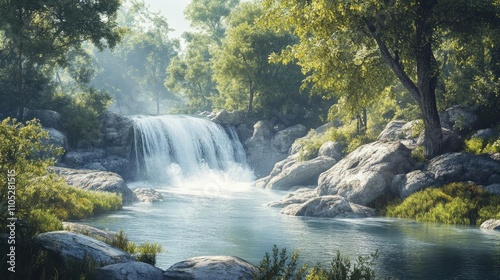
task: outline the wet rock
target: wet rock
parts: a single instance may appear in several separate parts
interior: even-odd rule
[[[133,190],[133,191],[140,202],[147,202],[149,203],[163,201],[164,198],[163,198],[162,194],[155,190],[150,188],[137,188]]]
[[[107,111],[100,116],[101,128],[101,145],[108,156],[113,155],[128,159],[131,153],[134,134],[133,133],[133,120],[129,117],[124,116],[117,113]]]
[[[133,262],[121,263],[113,264],[102,267],[92,272],[88,275],[88,279],[93,280],[158,280],[164,280],[163,275],[164,271],[156,267],[146,263],[140,262]]]
[[[313,198],[302,204],[292,204],[285,207],[281,212],[283,214],[295,216],[309,216],[314,217],[337,218],[363,218],[375,216],[375,211],[371,208],[355,204],[350,202],[346,199],[338,195],[331,195],[327,196],[324,196]]]
[[[500,230],[500,220],[493,219],[489,219],[482,223],[480,227],[481,229],[492,230]]]
[[[164,276],[165,280],[175,279],[176,280],[201,280],[224,279],[253,279],[254,274],[258,273],[258,268],[242,259],[237,257],[225,256],[207,256],[205,257],[196,257],[175,264],[165,271]]]
[[[302,204],[310,200],[310,199],[318,197],[318,193],[310,188],[301,188],[292,193],[289,194],[280,200],[268,204],[268,206],[273,207],[282,208],[289,205],[296,204]]]

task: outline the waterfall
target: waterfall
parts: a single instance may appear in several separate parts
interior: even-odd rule
[[[133,118],[134,122],[135,149],[137,172],[140,179],[160,183],[171,183],[175,180],[180,180],[191,177],[199,177],[208,171],[214,171],[227,172],[235,167],[242,168],[246,167],[246,156],[234,127],[230,126],[224,127],[202,118],[180,115],[166,115],[164,116],[141,116]]]

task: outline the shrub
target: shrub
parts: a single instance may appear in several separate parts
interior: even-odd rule
[[[490,153],[491,154],[500,152],[500,138],[494,139],[489,139],[489,140],[478,138],[473,137],[473,138],[466,140],[465,141],[465,151],[471,153],[478,155]]]
[[[453,183],[440,188],[430,188],[413,194],[401,203],[394,205],[389,205],[386,212],[388,216],[412,219],[416,219],[417,221],[436,222],[450,224],[479,225],[487,219],[496,218],[500,218],[500,196],[486,192],[481,188],[473,184],[459,183]]]
[[[147,242],[143,244],[138,245],[133,242],[128,240],[126,233],[122,230],[120,230],[109,244],[122,250],[132,255],[134,255],[137,261],[144,262],[152,265],[156,265],[156,255],[164,250],[160,244],[156,243]]]
[[[62,229],[61,220],[89,217],[107,211],[117,210],[121,208],[121,198],[115,194],[96,192],[90,192],[67,185],[63,179],[47,171],[49,166],[54,164],[54,156],[61,152],[41,145],[41,139],[48,136],[37,121],[28,121],[26,125],[19,123],[15,120],[5,119],[0,123],[0,185],[7,186],[9,182],[15,182],[15,190],[7,187],[0,188],[0,194],[3,199],[9,196],[15,196],[15,215],[19,222],[19,237],[28,239],[40,232]],[[0,216],[3,220],[7,218],[8,208],[7,203],[0,203]],[[0,233],[5,232],[6,228],[1,228]]]
[[[378,251],[367,257],[359,256],[353,265],[348,257],[343,257],[337,250],[337,255],[331,262],[329,268],[325,268],[320,263],[308,270],[308,263],[298,269],[297,263],[299,255],[297,250],[289,256],[284,247],[280,252],[276,245],[273,248],[272,260],[269,253],[266,252],[264,257],[261,261],[259,267],[259,273],[254,274],[253,278],[257,280],[285,280],[292,279],[299,280],[303,279],[308,280],[365,280],[376,279],[376,273],[372,268],[378,256]]]

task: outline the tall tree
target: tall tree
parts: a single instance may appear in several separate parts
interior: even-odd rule
[[[214,39],[219,40],[224,36],[225,29],[225,24],[224,20],[228,17],[231,12],[238,4],[241,0],[192,0],[190,4],[186,7],[185,14],[187,19],[191,22],[191,26],[201,30]]]
[[[120,31],[116,23],[116,13],[120,5],[120,0],[78,1],[65,1],[45,0],[39,1],[17,0],[0,0],[0,28],[3,32],[4,37],[1,52],[7,53],[16,58],[17,97],[19,102],[19,118],[23,119],[25,103],[29,97],[25,93],[25,85],[27,81],[26,74],[34,69],[38,69],[52,65],[63,65],[67,60],[65,55],[69,49],[77,47],[85,41],[90,41],[100,49],[107,47],[113,47],[120,40]]]
[[[289,54],[297,58],[302,65],[309,65],[313,70],[357,67],[353,60],[329,59],[318,56],[308,56],[304,53],[320,48],[322,44],[332,44],[331,52],[341,49],[338,42],[349,41],[352,47],[351,56],[357,56],[361,46],[367,50],[378,49],[378,55],[382,58],[419,106],[425,126],[424,154],[429,158],[441,153],[443,146],[443,140],[440,122],[436,104],[436,92],[440,71],[435,55],[436,49],[446,36],[462,36],[468,29],[468,25],[478,24],[485,28],[498,28],[498,1],[487,1],[415,0],[408,1],[306,0],[283,0],[277,1],[263,0],[264,6],[268,9],[267,20],[268,25],[281,29],[286,28],[294,31],[301,39],[300,44],[292,48]],[[379,62],[374,58],[373,63]]]

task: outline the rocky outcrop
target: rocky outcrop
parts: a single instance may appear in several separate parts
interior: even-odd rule
[[[67,151],[69,147],[68,144],[68,140],[65,134],[58,130],[54,128],[43,128],[49,135],[49,139],[42,139],[41,141],[42,145],[51,145],[55,148],[61,148],[65,151]]]
[[[273,207],[282,208],[292,204],[301,204],[306,202],[313,198],[319,197],[316,191],[309,188],[300,188],[294,192],[289,194],[280,200],[278,201],[269,203],[268,206]]]
[[[318,156],[330,157],[338,161],[343,157],[342,145],[336,141],[326,141],[326,142],[322,144],[318,152]]]
[[[238,257],[220,256],[208,256],[206,257],[196,257],[175,264],[165,271],[164,276],[165,280],[175,279],[176,280],[201,280],[224,279],[253,279],[254,274],[258,273],[258,269],[253,265]]]
[[[102,267],[90,273],[86,278],[92,280],[146,280],[164,280],[163,275],[164,271],[156,267],[146,263],[131,261],[133,262],[121,263],[113,264]]]
[[[239,110],[231,111],[222,110],[222,111],[217,112],[210,115],[209,117],[213,122],[221,124],[225,124],[237,126],[238,125],[244,123],[245,119],[245,112]]]
[[[297,186],[312,185],[316,185],[320,174],[333,166],[336,162],[336,160],[330,157],[321,156],[308,161],[297,161],[294,157],[290,157],[276,164],[264,187],[269,189],[282,190],[288,190]]]
[[[375,211],[371,208],[355,204],[338,195],[329,195],[325,196],[317,197],[310,199],[304,203],[300,204],[291,204],[282,209],[280,213],[289,215],[298,216],[327,217],[325,218],[363,218],[375,216]]]
[[[500,230],[500,220],[493,219],[489,219],[482,223],[480,227],[481,229],[492,230]]]
[[[52,128],[61,131],[62,129],[62,121],[61,114],[55,111],[49,110],[28,110],[27,117],[27,119],[31,119],[35,118],[39,120],[41,125],[46,128]]]
[[[448,109],[440,115],[441,124],[443,128],[449,129],[462,135],[464,135],[472,131],[475,127],[479,119],[479,117],[471,110],[467,108],[462,106],[457,105]]]
[[[384,129],[379,135],[377,139],[379,141],[388,142],[393,141],[397,141],[404,138],[405,134],[404,136],[403,127],[408,123],[405,121],[399,120],[396,120],[389,122]]]
[[[254,126],[253,135],[245,141],[245,146],[247,153],[247,162],[258,178],[262,178],[270,173],[276,163],[284,159],[288,156],[288,152],[293,143],[297,138],[305,135],[306,131],[305,127],[301,125],[298,125],[283,129],[275,134],[274,130],[269,122],[265,121],[258,121]]]
[[[85,260],[90,259],[100,265],[104,265],[131,261],[135,260],[132,256],[122,251],[103,242],[84,235],[66,231],[56,231],[39,234],[33,239],[52,255],[59,259],[66,264],[83,263]]]
[[[63,222],[63,228],[66,230],[76,233],[85,235],[94,238],[98,240],[104,241],[108,243],[114,239],[116,235],[116,233],[107,231],[104,231],[97,228],[82,224],[70,222]]]
[[[154,189],[148,188],[135,188],[133,190],[139,202],[145,202],[149,203],[163,201],[163,197],[161,193],[160,193]]]
[[[114,155],[125,159],[129,159],[132,148],[133,138],[133,121],[131,118],[112,112],[106,112],[100,116],[101,126],[101,144],[103,149],[106,153],[106,155]]]
[[[122,178],[117,174],[110,172],[80,169],[73,169],[58,167],[53,167],[52,170],[57,174],[62,176],[67,183],[76,187],[88,190],[110,192],[118,194],[122,196],[123,203],[126,204],[137,201],[137,197],[135,195],[127,186]]]
[[[63,164],[60,166],[81,169],[86,169],[103,171],[107,171],[115,173],[126,176],[126,178],[130,178],[131,175],[129,171],[132,169],[132,163],[128,160],[124,158],[114,155],[108,155],[105,150],[101,149],[94,148],[92,149],[83,149],[73,150],[66,153],[63,159]]]
[[[421,170],[414,171],[407,174],[396,177],[393,182],[393,189],[402,199],[408,196],[412,193],[425,188],[435,186],[439,186],[454,182],[473,182],[478,185],[490,185],[495,184],[500,173],[500,162],[488,156],[479,156],[466,153],[447,153],[433,159]]]
[[[374,142],[360,147],[348,155],[327,171],[321,174],[319,178],[317,191],[319,195],[339,195],[345,197],[351,202],[362,205],[367,205],[375,199],[383,195],[391,192],[391,185],[394,178],[397,174],[405,174],[413,170],[414,166],[410,154],[410,150],[398,142],[390,142],[386,143],[378,142]]]

